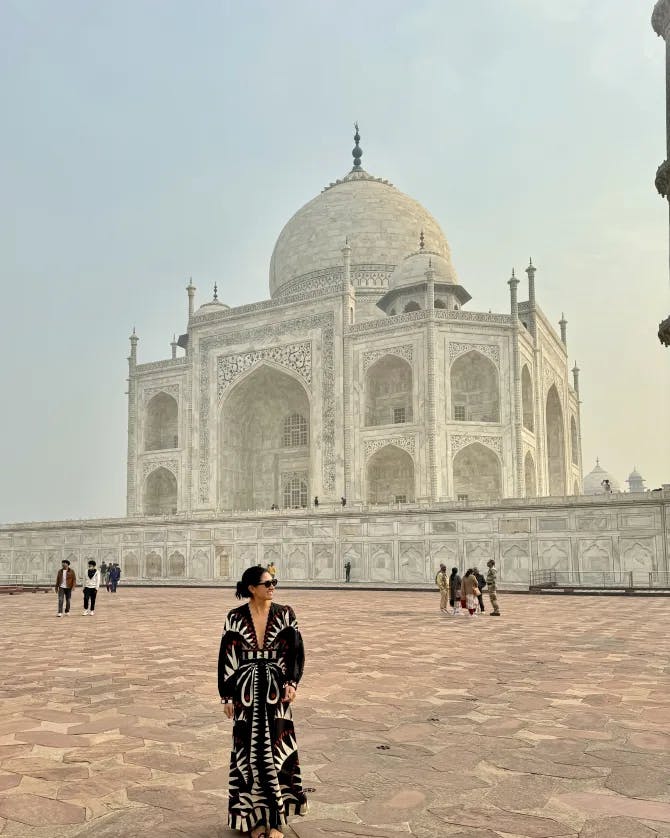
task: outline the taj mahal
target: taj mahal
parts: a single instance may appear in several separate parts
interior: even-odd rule
[[[357,130],[353,168],[294,214],[279,234],[269,265],[270,300],[231,309],[217,296],[196,309],[194,285],[188,284],[188,329],[176,342],[171,360],[138,364],[136,335],[131,336],[127,513],[132,515],[309,507],[316,496],[321,503],[408,504],[455,500],[496,502],[502,498],[579,495],[582,486],[578,369],[569,372],[564,318],[557,333],[535,299],[535,267],[527,266],[527,300],[519,301],[517,276],[509,278],[510,312],[494,313],[470,309],[471,294],[455,270],[448,241],[437,221],[421,204],[363,168]]]
[[[530,261],[521,278],[512,271],[508,279],[509,311],[496,313],[470,305],[476,287],[456,272],[449,243],[437,221],[419,202],[364,169],[357,126],[352,168],[297,211],[280,232],[269,263],[270,299],[230,308],[214,286],[213,298],[196,306],[196,285],[188,281],[185,333],[173,339],[169,358],[140,363],[136,330],[130,337],[128,380],[127,508],[125,517],[0,525],[0,578],[49,579],[65,557],[80,576],[89,559],[120,563],[124,580],[136,584],[231,584],[250,564],[274,562],[281,577],[301,584],[341,582],[348,563],[353,582],[422,585],[433,581],[436,564],[482,567],[494,557],[502,586],[526,588],[538,574],[549,573],[571,578],[634,579],[646,584],[670,572],[670,486],[648,493],[637,471],[629,477],[630,493],[603,494],[599,486],[607,474],[599,465],[583,479],[578,368],[569,368],[565,316],[554,326],[536,300],[536,269]]]

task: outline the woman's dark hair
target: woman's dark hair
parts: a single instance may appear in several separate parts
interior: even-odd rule
[[[466,571],[465,576],[467,577],[471,575],[472,575],[473,571],[471,568]]]
[[[452,576],[456,575],[458,572],[458,568],[456,567],[452,567],[452,571],[451,572]]]
[[[240,581],[237,583],[235,595],[237,599],[247,598],[251,596],[249,590],[249,586],[258,586],[263,575],[267,572],[266,568],[260,565],[256,565],[245,570]]]

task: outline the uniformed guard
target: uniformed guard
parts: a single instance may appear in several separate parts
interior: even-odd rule
[[[502,616],[499,608],[496,590],[496,578],[497,574],[495,568],[495,560],[490,558],[487,564],[488,569],[487,573],[486,580],[489,597],[492,608],[491,616]]]

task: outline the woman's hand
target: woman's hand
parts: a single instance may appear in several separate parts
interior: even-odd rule
[[[228,719],[232,719],[234,716],[234,704],[231,702],[223,704],[225,714]]]
[[[291,703],[294,701],[296,694],[296,689],[292,685],[288,684],[285,687],[284,692],[283,699],[282,699],[284,703]]]

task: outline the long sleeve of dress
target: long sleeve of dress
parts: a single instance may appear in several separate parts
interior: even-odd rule
[[[289,647],[286,662],[286,673],[287,683],[296,687],[302,678],[304,670],[305,654],[304,645],[301,633],[298,626],[298,622],[292,607],[286,606],[287,627],[282,632],[285,636]]]
[[[227,702],[233,702],[235,695],[235,676],[238,669],[240,660],[238,652],[239,644],[239,637],[238,632],[232,630],[230,615],[225,623],[219,651],[218,666],[218,689],[221,699]]]

